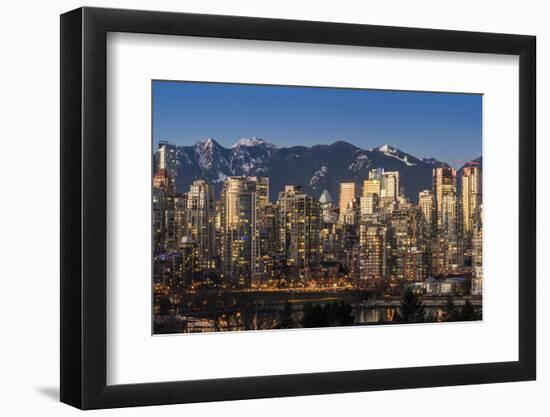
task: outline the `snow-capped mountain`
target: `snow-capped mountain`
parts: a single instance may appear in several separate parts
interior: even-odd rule
[[[198,164],[202,170],[206,172],[214,170],[225,170],[229,164],[227,150],[220,145],[213,139],[211,138],[201,142],[197,142],[194,146],[194,152],[196,156]]]
[[[401,184],[408,198],[417,202],[419,192],[432,187],[432,169],[437,166],[449,166],[433,158],[417,158],[387,144],[367,151],[344,141],[338,141],[330,145],[278,147],[260,138],[242,138],[229,148],[224,147],[210,138],[190,146],[178,146],[176,153],[176,186],[179,191],[186,191],[195,179],[204,179],[213,183],[218,194],[224,180],[231,175],[264,176],[270,177],[270,200],[275,201],[279,192],[286,185],[292,184],[301,185],[307,193],[319,198],[325,188],[333,196],[338,196],[339,183],[347,181],[361,181],[368,178],[369,170],[376,168],[383,168],[387,171],[399,171]]]
[[[409,166],[415,166],[417,159],[400,151],[386,144],[374,149],[377,151],[384,153],[384,155],[397,159],[402,162]]]
[[[232,147],[232,148],[245,147],[251,147],[260,145],[264,145],[268,147],[274,147],[274,145],[269,143],[264,140],[260,138],[253,137],[251,138],[242,138],[236,141],[236,142]]]

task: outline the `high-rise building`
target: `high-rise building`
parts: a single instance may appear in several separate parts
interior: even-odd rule
[[[259,213],[258,217],[260,222],[259,229],[260,227],[260,256],[266,256],[264,255],[275,256],[278,254],[278,242],[279,222],[280,218],[279,213],[279,208],[277,204],[269,203],[264,207],[259,208]]]
[[[442,196],[441,211],[441,216],[440,229],[445,235],[449,237],[457,235],[458,229],[457,230],[458,222],[458,212],[457,199],[455,195],[451,194],[447,194]]]
[[[481,204],[479,208],[480,212],[480,222],[473,225],[472,252],[472,286],[471,290],[473,295],[482,295],[483,287],[483,228],[482,223],[483,221],[482,208]]]
[[[188,236],[195,245],[198,267],[204,270],[215,269],[216,248],[215,231],[215,213],[214,192],[211,184],[203,180],[196,180],[191,185],[187,197],[187,210]]]
[[[431,240],[430,247],[430,259],[429,261],[432,275],[445,275],[453,273],[463,273],[464,257],[464,246],[461,240],[454,236],[448,237],[449,236],[438,235]]]
[[[363,185],[363,191],[362,196],[365,197],[375,194],[379,196],[380,198],[381,190],[381,184],[379,179],[367,179],[369,180],[364,180]]]
[[[197,258],[196,253],[196,246],[192,240],[187,236],[183,237],[179,243],[179,250],[181,254],[182,258],[182,279],[183,283],[188,286],[192,285],[197,277],[199,277],[202,271],[199,267]]]
[[[174,215],[176,231],[175,230],[176,238],[176,242],[179,248],[184,240],[187,242],[188,232],[188,220],[187,215],[188,195],[185,193],[180,195],[176,195],[174,198]]]
[[[427,271],[423,267],[423,254],[420,243],[421,243],[420,213],[415,208],[402,208],[393,212],[389,221],[389,225],[391,233],[388,245],[391,246],[391,258],[389,274],[392,278],[398,280],[419,281],[423,279]]]
[[[359,233],[359,249],[360,253],[359,258],[359,286],[373,286],[378,284],[387,278],[387,236],[388,234],[387,227],[383,225],[370,225],[361,223]]]
[[[154,187],[152,191],[152,210],[153,214],[152,218],[153,226],[153,243],[155,255],[164,252],[165,226],[165,209],[166,205],[165,192],[163,188]]]
[[[227,178],[223,186],[221,208],[222,214],[221,218],[222,228],[222,260],[224,277],[247,288],[251,286],[253,274],[257,272],[259,263],[260,235],[258,212],[259,196],[263,191],[258,192],[258,183],[257,178],[237,176]]]
[[[256,187],[257,207],[262,210],[269,202],[269,177],[259,177],[253,176],[255,177],[248,177],[249,180],[256,183]]]
[[[483,254],[483,228],[480,226],[475,226],[474,229],[472,243],[472,288],[471,290],[473,295],[482,295],[483,273],[483,264],[482,260]]]
[[[174,189],[175,187],[175,182],[177,175],[177,147],[167,142],[161,141],[158,145],[158,151],[156,155],[155,154],[157,164],[156,169],[157,171],[162,170],[166,170],[167,174],[170,178],[171,184]]]
[[[389,171],[383,173],[381,179],[381,196],[382,200],[389,201],[395,201],[398,199],[400,187],[399,180],[399,171]]]
[[[359,225],[359,222],[361,218],[361,209],[360,202],[361,198],[359,197],[351,201],[348,205],[346,209],[343,213],[340,213],[340,222],[352,227],[355,228]]]
[[[313,270],[319,266],[322,248],[320,242],[321,220],[321,212],[318,200],[306,194],[302,193],[300,187],[294,186],[285,186],[285,190],[279,194],[280,230],[280,242],[286,258],[287,264],[292,270],[293,279],[307,281],[312,275]]]
[[[170,194],[165,196],[164,224],[164,251],[174,251],[178,248],[177,235],[177,223],[175,215],[176,213],[175,211],[174,196]]]
[[[358,195],[358,189],[357,185],[353,182],[345,182],[341,183],[340,182],[339,202],[340,217],[340,221],[343,221],[345,215],[347,210],[350,206],[355,200]]]
[[[403,279],[413,282],[419,282],[424,280],[427,276],[427,267],[424,261],[424,255],[421,249],[417,247],[411,247],[406,251],[401,254],[402,258],[401,259],[400,265],[402,269]]]
[[[435,200],[433,192],[430,190],[424,190],[419,193],[419,206],[422,217],[424,228],[425,234],[428,238],[432,232],[432,228],[435,222]]]
[[[362,221],[375,214],[378,208],[380,199],[379,198],[379,194],[374,193],[370,193],[365,196],[365,195],[360,198],[360,217]]]
[[[155,174],[153,178],[153,188],[162,189],[170,193],[172,192],[173,188],[173,183],[171,178],[169,175],[167,170],[161,167]]]
[[[380,179],[373,179],[364,180],[363,185],[363,190],[362,195],[360,199],[360,215],[362,220],[365,220],[366,217],[374,214],[378,207],[380,199],[381,193],[381,183]]]
[[[462,181],[462,211],[463,231],[468,237],[473,230],[474,225],[480,224],[480,209],[482,201],[482,172],[480,166],[467,166],[463,168],[461,177]]]
[[[153,219],[154,241],[154,247],[155,253],[159,253],[167,251],[177,250],[176,222],[175,217],[174,194],[171,179],[166,169],[161,168],[155,174],[153,178]]]
[[[287,244],[289,238],[288,233],[289,228],[287,222],[287,212],[290,207],[290,199],[296,195],[302,193],[302,189],[301,186],[293,185],[285,185],[284,190],[279,192],[277,203],[279,219],[278,224],[279,229],[278,234],[278,253],[286,256]]]
[[[322,261],[336,261],[337,257],[337,235],[336,230],[338,225],[335,223],[329,223],[323,222],[320,232],[320,239],[321,255]]]
[[[433,169],[433,188],[435,199],[436,225],[439,231],[443,231],[443,223],[445,218],[448,223],[450,218],[449,213],[445,213],[444,210],[452,210],[456,213],[456,207],[452,208],[452,202],[456,203],[456,173],[455,169],[447,167],[439,167]]]

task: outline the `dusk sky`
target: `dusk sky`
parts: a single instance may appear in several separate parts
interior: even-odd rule
[[[213,138],[223,146],[229,147],[242,137],[257,137],[282,147],[302,145],[330,144],[338,140],[344,140],[366,150],[387,143],[417,157],[433,157],[459,167],[457,160],[469,161],[482,155],[482,95],[329,88],[272,86],[214,83],[153,81],[153,137],[155,148],[158,141],[166,141],[179,145],[191,145],[201,140]]]

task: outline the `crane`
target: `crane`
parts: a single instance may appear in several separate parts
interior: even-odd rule
[[[481,163],[476,161],[467,161],[457,160],[455,161],[457,164],[470,165],[481,165]]]

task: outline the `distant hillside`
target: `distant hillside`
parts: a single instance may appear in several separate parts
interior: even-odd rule
[[[387,171],[399,171],[401,184],[407,197],[413,201],[417,201],[419,191],[432,188],[432,171],[433,167],[449,166],[445,163],[433,158],[418,158],[387,145],[368,150],[362,149],[341,140],[330,145],[278,147],[259,138],[239,139],[231,148],[223,147],[213,139],[208,139],[191,146],[177,146],[176,151],[176,186],[179,191],[187,191],[191,183],[197,179],[204,179],[215,184],[218,194],[226,177],[234,175],[265,176],[270,177],[270,199],[275,202],[279,191],[288,184],[301,185],[307,193],[319,198],[323,190],[328,190],[334,199],[338,198],[339,182],[352,181],[361,182],[368,177],[368,172],[375,168],[383,168]]]

